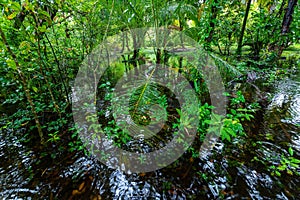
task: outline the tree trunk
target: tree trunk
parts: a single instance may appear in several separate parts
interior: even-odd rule
[[[32,114],[33,114],[37,129],[38,129],[38,133],[40,137],[41,141],[41,144],[44,144],[45,142],[43,134],[42,129],[35,106],[33,101],[28,87],[28,83],[25,76],[22,71],[19,63],[16,56],[11,49],[7,41],[4,33],[0,27],[0,33],[3,43],[6,47],[8,52],[13,59],[15,63],[16,67],[16,69],[21,80],[25,94],[31,108]]]
[[[285,35],[289,33],[289,31],[290,25],[292,21],[292,17],[294,10],[294,9],[297,4],[297,0],[289,0],[288,6],[285,13],[282,24],[281,32],[281,36],[283,36],[282,40],[283,39],[284,40]],[[280,58],[285,47],[286,48],[288,45],[288,41],[286,40],[284,41],[283,41],[278,50],[278,54],[277,52],[278,58]]]
[[[244,18],[241,31],[240,37],[238,43],[238,45],[236,53],[239,57],[241,55],[242,45],[244,34],[246,26],[249,13],[251,4],[251,0],[248,0],[246,9]]]
[[[289,27],[292,21],[292,17],[294,10],[294,8],[297,4],[297,0],[290,0],[288,4],[288,6],[286,10],[282,24],[282,29],[281,34],[285,34],[289,32]]]
[[[206,42],[211,42],[212,40],[215,27],[215,22],[214,22],[217,16],[217,11],[216,6],[213,5],[212,8],[212,15],[210,21],[210,30],[209,35],[206,39]]]
[[[218,10],[216,5],[218,4],[218,0],[214,0],[212,1],[211,14],[209,26],[210,29],[208,37],[205,39],[205,43],[206,42],[209,47],[212,40],[213,40],[213,36],[214,32],[217,15],[217,12]]]

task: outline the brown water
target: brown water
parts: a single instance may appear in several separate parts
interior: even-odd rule
[[[275,86],[273,98],[268,106],[260,124],[248,134],[247,139],[236,138],[232,144],[225,144],[219,141],[215,145],[213,151],[202,155],[197,159],[192,159],[187,153],[171,166],[149,173],[128,175],[116,170],[109,169],[90,156],[86,156],[82,152],[70,153],[64,149],[54,146],[46,151],[56,154],[56,158],[43,155],[43,151],[33,144],[26,145],[18,141],[18,133],[12,134],[12,130],[2,131],[0,135],[0,199],[137,199],[276,199],[300,199],[300,178],[295,175],[282,174],[280,177],[272,176],[270,171],[264,165],[278,164],[280,156],[288,154],[287,148],[293,146],[295,157],[300,158],[300,79],[298,75],[281,81]],[[257,156],[256,161],[250,161]]]

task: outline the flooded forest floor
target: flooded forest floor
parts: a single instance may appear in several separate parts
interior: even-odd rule
[[[283,78],[270,88],[264,88],[261,84],[265,81],[262,77],[253,83],[254,87],[247,83],[239,86],[243,92],[246,99],[251,100],[261,99],[261,95],[268,95],[272,98],[265,99],[262,109],[258,112],[253,120],[244,124],[247,135],[235,138],[231,143],[227,142],[217,141],[211,152],[202,154],[195,160],[189,153],[185,153],[179,160],[167,167],[153,172],[134,174],[129,175],[117,170],[110,169],[99,162],[93,156],[89,156],[78,150],[71,152],[67,150],[68,142],[73,139],[65,134],[57,144],[42,149],[39,144],[22,140],[22,130],[1,130],[0,139],[0,199],[7,199],[103,199],[215,199],[300,199],[300,169],[289,157],[300,159],[300,77],[299,72]],[[296,165],[294,171],[289,169]],[[286,169],[277,168],[281,166]]]

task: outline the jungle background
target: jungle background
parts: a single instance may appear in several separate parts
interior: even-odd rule
[[[1,0],[0,5],[0,55],[0,113],[1,117],[0,124],[0,197],[4,199],[300,199],[300,181],[300,100],[300,72],[300,11],[297,0],[242,0],[202,0],[197,1],[145,0],[122,1],[114,0],[92,0],[88,1],[60,0]],[[122,130],[114,120],[111,113],[111,93],[118,79],[131,73],[136,73],[141,65],[151,62],[171,66],[173,71],[184,75],[199,98],[199,106],[191,108],[199,110],[199,124],[195,141],[180,159],[168,166],[154,172],[126,174],[121,171],[108,168],[91,155],[80,138],[72,116],[72,89],[78,71],[85,58],[102,42],[114,35],[126,32],[125,40],[136,42],[136,35],[130,34],[129,30],[144,27],[163,27],[168,30],[178,31],[194,40],[213,59],[221,74],[228,100],[225,117],[212,114],[214,109],[203,75],[180,54],[159,49],[153,53],[141,48],[135,49],[113,63],[98,85],[97,92],[97,119],[103,126],[106,133],[114,142],[115,146],[146,152],[164,145],[179,130],[180,108],[169,90],[151,85],[144,85],[131,96],[131,105],[139,104],[141,108],[130,112],[132,117],[138,124],[148,124],[151,120],[142,108],[149,102],[163,106],[169,116],[160,136],[150,141],[136,140]],[[217,131],[220,135],[211,152],[202,155],[198,150],[206,135]],[[221,128],[217,130],[210,127],[216,120],[222,122]],[[188,47],[181,46],[176,50],[182,53],[189,51]],[[93,131],[93,127],[88,127],[88,131]]]

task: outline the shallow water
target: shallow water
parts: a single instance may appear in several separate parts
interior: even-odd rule
[[[300,199],[300,177],[284,174],[280,177],[272,176],[263,163],[270,165],[280,163],[280,155],[288,155],[288,147],[293,146],[295,157],[300,158],[300,81],[297,76],[280,81],[275,87],[275,94],[267,108],[263,119],[262,126],[255,135],[248,135],[246,140],[237,138],[230,144],[225,144],[219,141],[214,145],[213,151],[201,154],[199,159],[192,159],[187,153],[171,166],[153,172],[127,175],[117,170],[110,169],[90,156],[86,156],[81,152],[71,153],[55,148],[51,151],[58,154],[56,158],[49,156],[43,156],[38,148],[29,147],[19,142],[17,136],[13,136],[9,130],[0,133],[0,176],[1,180],[0,187],[0,199],[7,199],[144,199]],[[252,160],[256,157],[256,161]]]

